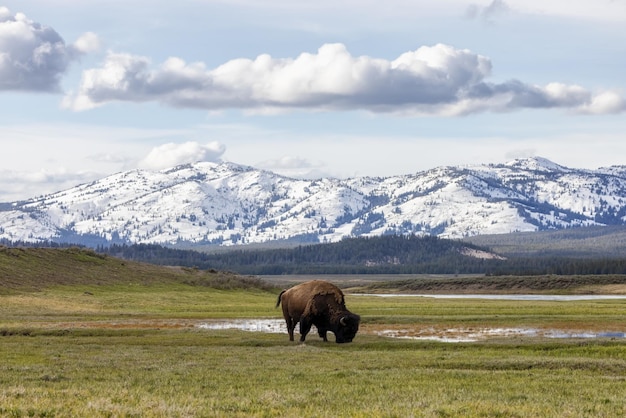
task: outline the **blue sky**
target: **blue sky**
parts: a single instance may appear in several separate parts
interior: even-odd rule
[[[282,0],[181,0],[174,2],[139,0],[23,0],[0,2],[0,203],[56,191],[122,171],[137,168],[156,170],[192,161],[231,161],[298,177],[384,176],[413,173],[440,166],[506,162],[518,157],[541,156],[567,167],[590,168],[626,164],[626,0],[569,1],[509,0],[472,1],[448,0],[329,1],[301,2]]]

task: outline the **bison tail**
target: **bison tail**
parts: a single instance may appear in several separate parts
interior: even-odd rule
[[[275,307],[277,308],[280,304],[281,303],[281,299],[282,295],[287,291],[285,290],[283,290],[278,296],[277,302]]]

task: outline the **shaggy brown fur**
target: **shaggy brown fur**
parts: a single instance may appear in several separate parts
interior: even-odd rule
[[[311,325],[316,325],[321,337],[326,341],[326,331],[330,330],[338,336],[337,332],[346,326],[346,320],[352,321],[352,328],[358,329],[358,316],[351,313],[347,310],[343,292],[336,286],[329,282],[321,280],[313,280],[295,286],[282,292],[278,297],[276,308],[282,303],[283,314],[287,325],[290,341],[294,340],[293,334],[296,324],[300,323],[301,342],[305,339],[306,335],[310,329]],[[347,339],[351,340],[355,335],[351,335]],[[338,339],[343,339],[343,334]]]

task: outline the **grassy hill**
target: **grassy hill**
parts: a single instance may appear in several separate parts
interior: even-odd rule
[[[157,284],[178,283],[219,288],[269,288],[268,284],[256,278],[240,276],[234,273],[211,270],[205,271],[192,268],[159,266],[151,264],[128,261],[97,253],[91,250],[79,248],[20,248],[0,246],[0,294],[18,290],[25,291],[36,291],[50,286],[61,285],[70,285]]]

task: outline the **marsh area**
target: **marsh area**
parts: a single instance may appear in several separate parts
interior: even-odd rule
[[[415,324],[410,327],[395,327],[384,329],[364,324],[360,332],[390,338],[439,341],[452,343],[484,341],[490,339],[517,338],[578,339],[626,339],[626,325],[623,330],[550,329],[527,327],[445,327],[422,326]],[[548,302],[552,301],[565,302],[610,300],[626,300],[626,296],[612,295],[505,295],[453,294],[448,295],[406,294],[350,294],[346,297],[405,298],[464,299],[473,299]],[[242,331],[287,334],[287,329],[283,319],[238,319],[234,320],[218,320],[199,323],[194,326],[204,330],[238,330]],[[315,338],[316,331],[314,325],[309,338]]]

